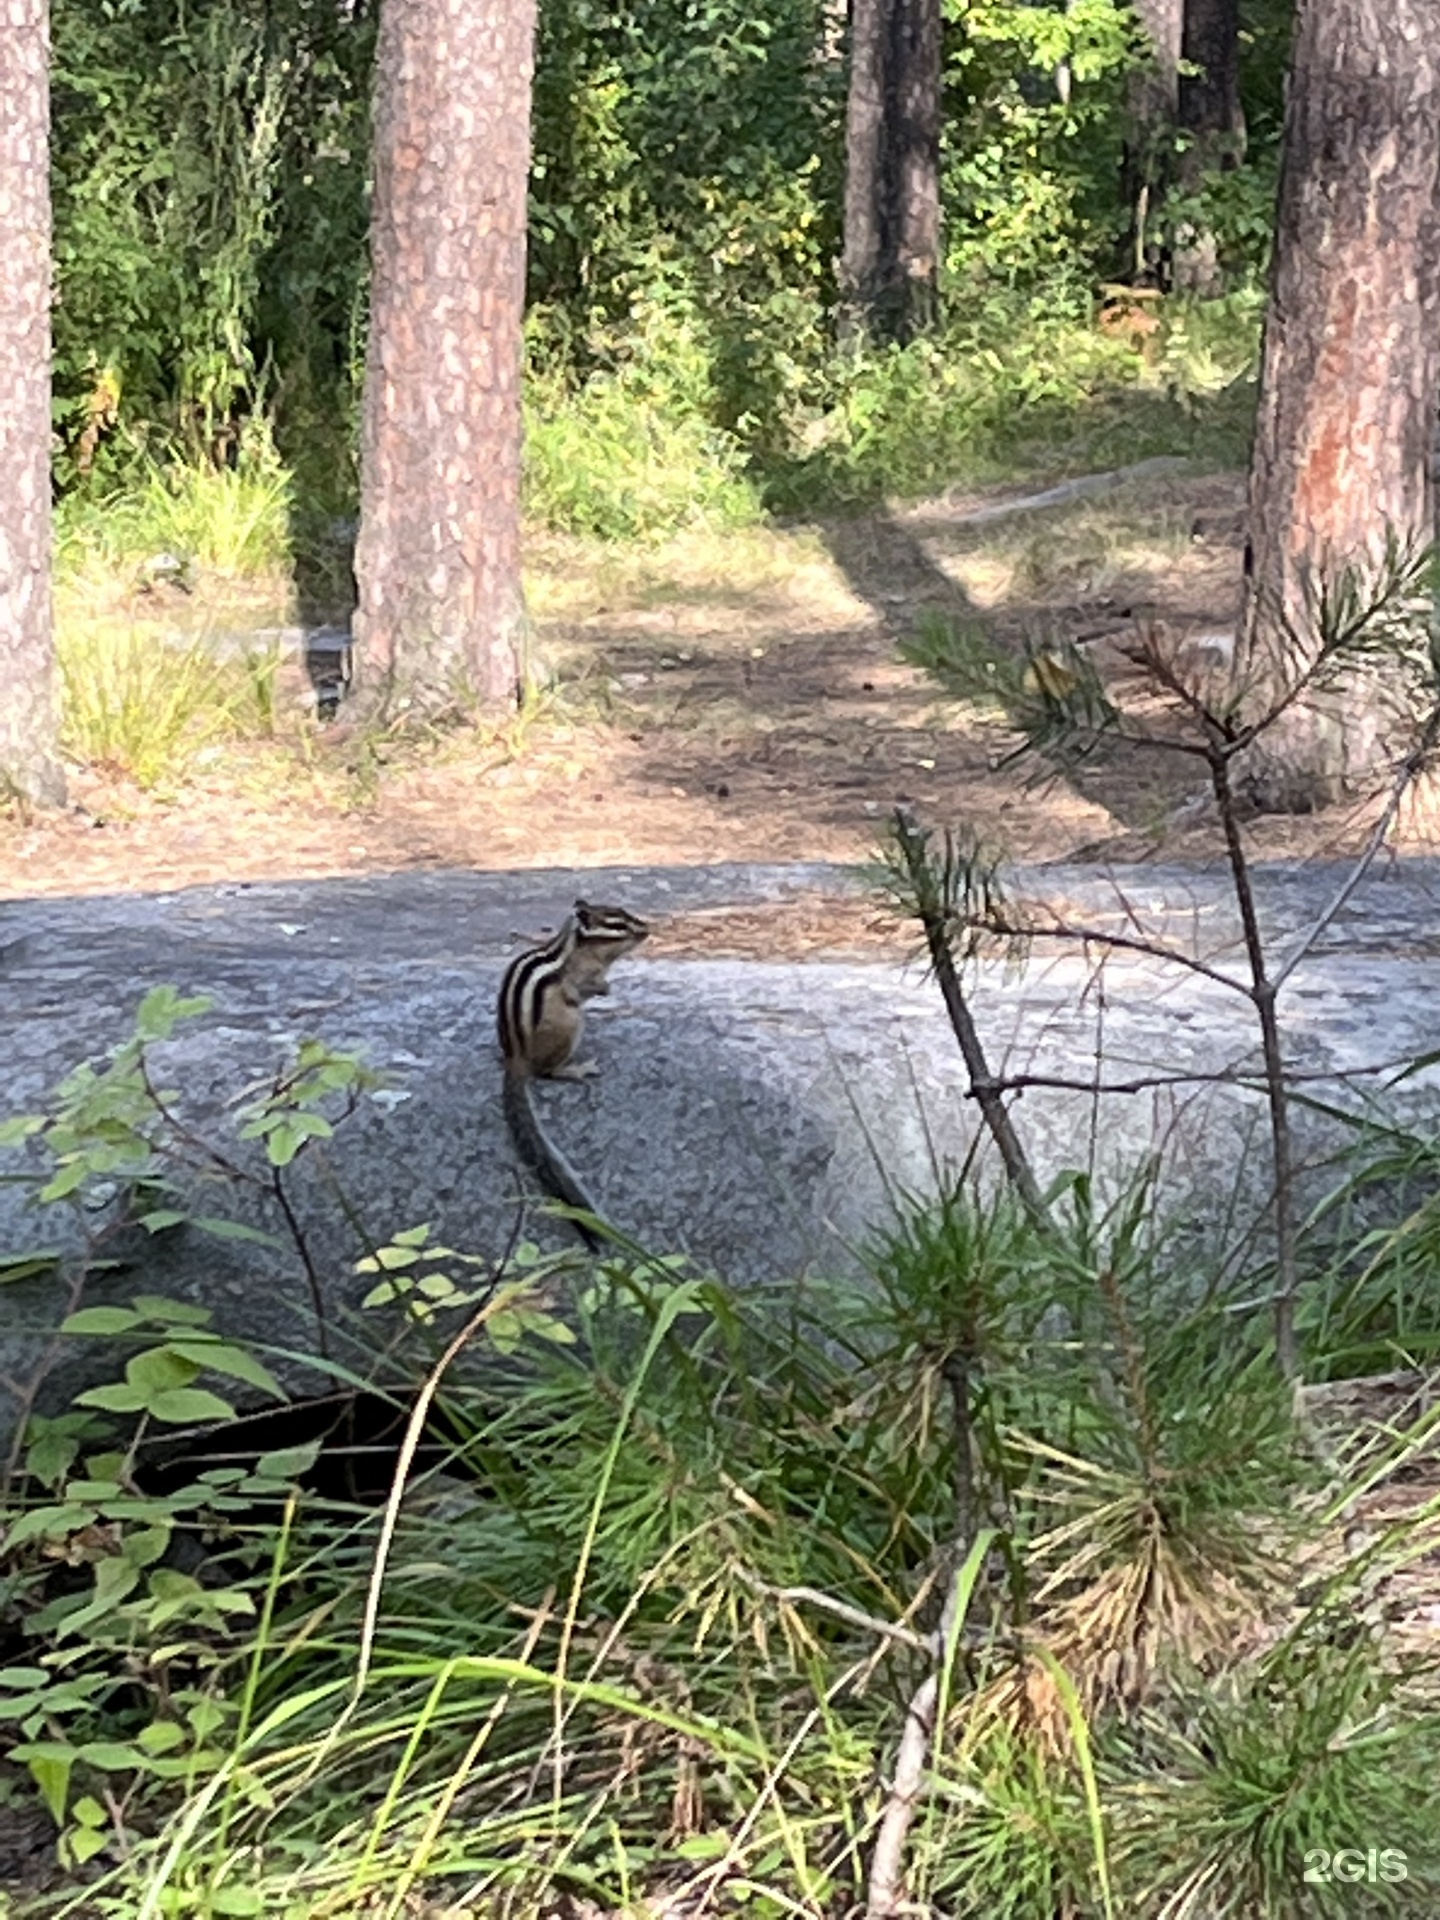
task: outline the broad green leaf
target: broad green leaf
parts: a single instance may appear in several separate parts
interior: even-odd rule
[[[137,1735],[137,1744],[147,1755],[161,1755],[186,1744],[187,1737],[183,1729],[174,1721],[154,1721]]]
[[[234,1419],[234,1409],[227,1401],[204,1389],[189,1387],[177,1387],[156,1392],[147,1403],[147,1410],[156,1420],[169,1424],[196,1424]]]
[[[132,1385],[149,1393],[191,1385],[201,1368],[168,1345],[151,1348],[131,1358],[126,1365],[126,1379]]]
[[[71,1864],[81,1866],[100,1852],[109,1844],[109,1833],[91,1824],[73,1828],[64,1836],[62,1844]]]
[[[284,1397],[279,1383],[264,1365],[245,1349],[223,1342],[196,1344],[177,1338],[170,1341],[170,1351],[194,1362],[198,1367],[212,1370],[225,1376],[243,1381],[278,1398]]]
[[[97,1740],[82,1744],[77,1751],[77,1758],[103,1771],[130,1771],[144,1765],[144,1753],[135,1743]]]
[[[140,1570],[126,1558],[112,1557],[95,1563],[95,1593],[85,1609],[88,1618],[121,1602],[138,1588],[140,1577]]]
[[[173,1535],[173,1528],[166,1523],[137,1529],[126,1534],[123,1543],[123,1559],[132,1566],[142,1568],[152,1565],[162,1557],[168,1549]]]
[[[47,1809],[58,1826],[64,1824],[69,1783],[75,1759],[74,1750],[67,1745],[54,1741],[22,1744],[11,1749],[11,1757],[25,1765],[36,1785]]]
[[[186,1709],[185,1718],[197,1737],[202,1740],[207,1739],[223,1725],[228,1716],[225,1707],[213,1698],[207,1696],[198,1699]]]
[[[70,1334],[97,1335],[116,1335],[130,1332],[142,1324],[142,1317],[131,1309],[115,1306],[97,1306],[81,1309],[70,1315],[62,1323],[60,1331]]]
[[[519,1315],[512,1310],[502,1310],[492,1315],[486,1323],[486,1332],[496,1351],[503,1355],[509,1355],[517,1349],[523,1333],[523,1326]]]
[[[247,1920],[248,1916],[263,1914],[265,1907],[264,1897],[254,1890],[241,1887],[223,1887],[208,1891],[207,1900],[210,1913],[220,1916],[234,1916],[238,1920]]]
[[[142,1294],[134,1297],[131,1303],[134,1309],[148,1320],[171,1324],[194,1327],[206,1326],[213,1316],[209,1309],[161,1295]]]
[[[119,1481],[111,1478],[92,1478],[73,1479],[66,1488],[67,1495],[73,1500],[89,1502],[106,1502],[120,1498],[125,1490]]]
[[[4,1545],[11,1549],[33,1538],[47,1538],[63,1539],[93,1523],[98,1518],[96,1509],[69,1503],[33,1508],[22,1514],[7,1528]]]
[[[282,1480],[289,1480],[308,1472],[319,1457],[322,1443],[318,1440],[263,1454],[257,1462],[257,1472]]]
[[[38,1250],[25,1255],[10,1256],[0,1261],[0,1286],[14,1283],[54,1271],[59,1267],[61,1260],[59,1253],[46,1250]]]
[[[117,1480],[125,1473],[129,1456],[124,1450],[100,1451],[86,1457],[83,1468],[88,1476],[96,1479]]]
[[[238,1222],[207,1216],[191,1218],[191,1225],[217,1238],[254,1243],[276,1249],[284,1248],[283,1240],[272,1234]]]
[[[40,1433],[25,1451],[26,1470],[43,1484],[55,1488],[73,1464],[79,1452],[81,1441],[77,1434],[60,1430],[48,1430]]]
[[[206,995],[182,997],[172,985],[162,985],[150,990],[141,1001],[135,1016],[136,1035],[145,1040],[159,1040],[169,1038],[176,1024],[204,1013],[212,1007],[214,1001]]]
[[[82,1185],[91,1170],[84,1160],[76,1159],[60,1167],[41,1190],[40,1201],[47,1203],[68,1197]]]

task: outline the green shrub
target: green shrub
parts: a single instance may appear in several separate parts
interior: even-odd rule
[[[112,571],[133,570],[164,554],[186,567],[197,566],[213,574],[236,578],[283,568],[289,560],[291,481],[263,434],[254,433],[234,467],[176,461],[163,466],[146,461],[115,486],[74,491],[60,502],[56,532],[57,562],[61,571],[79,571],[93,561]]]
[[[527,511],[555,530],[613,538],[652,537],[695,526],[719,528],[752,524],[760,514],[755,489],[746,476],[746,459],[735,438],[707,417],[711,391],[711,364],[692,322],[656,305],[638,319],[638,332],[620,351],[613,366],[573,381],[559,368],[534,372],[528,384],[525,433]]]
[[[93,618],[60,627],[57,644],[62,686],[62,741],[66,752],[79,762],[128,776],[144,789],[166,785],[181,775],[198,752],[236,729],[236,701],[242,689],[233,668],[218,660],[204,637],[168,641],[154,632],[121,621]]]

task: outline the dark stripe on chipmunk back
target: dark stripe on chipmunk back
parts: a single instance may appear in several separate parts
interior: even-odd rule
[[[500,1046],[507,1058],[524,1053],[524,1036],[533,1030],[538,1017],[538,1003],[546,987],[563,969],[573,943],[574,927],[568,922],[546,946],[522,953],[511,964],[504,977],[497,1009],[497,1027]]]

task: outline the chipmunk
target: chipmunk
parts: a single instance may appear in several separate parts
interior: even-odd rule
[[[546,1137],[532,1103],[530,1083],[533,1078],[586,1079],[599,1071],[594,1061],[574,1059],[583,1028],[585,1000],[609,994],[608,971],[615,961],[647,939],[650,929],[643,920],[623,909],[579,901],[552,941],[517,956],[504,975],[497,1002],[497,1029],[504,1062],[503,1111],[519,1153],[552,1195],[573,1207],[593,1214],[597,1211],[568,1162]],[[595,1233],[576,1222],[577,1230],[593,1251],[601,1244]]]

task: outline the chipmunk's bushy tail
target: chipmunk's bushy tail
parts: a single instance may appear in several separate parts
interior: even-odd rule
[[[532,1103],[529,1073],[505,1072],[503,1088],[503,1110],[511,1135],[525,1163],[552,1197],[573,1208],[594,1215],[598,1211],[570,1164],[544,1133]],[[578,1220],[571,1222],[591,1251],[600,1251],[604,1242],[585,1224]]]

